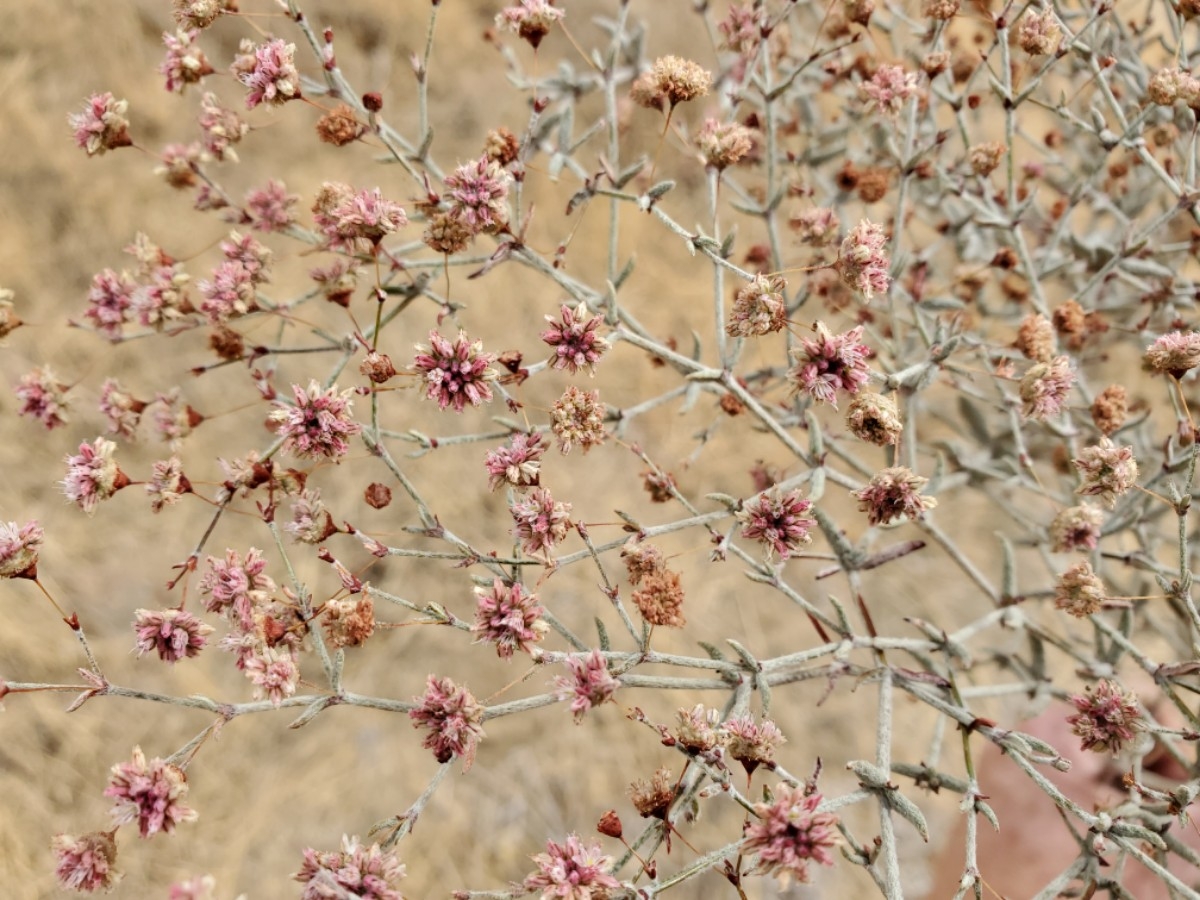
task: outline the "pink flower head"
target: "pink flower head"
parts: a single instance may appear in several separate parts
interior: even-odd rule
[[[168,900],[216,900],[215,894],[216,880],[212,875],[194,876],[183,881],[173,883],[169,890]]]
[[[158,71],[166,77],[165,87],[168,92],[182,93],[188,84],[197,83],[205,76],[214,72],[203,51],[195,42],[200,31],[179,29],[173,36],[170,32],[163,32],[162,39],[167,51]]]
[[[87,297],[88,306],[84,313],[85,318],[90,319],[98,330],[108,338],[115,341],[121,337],[123,324],[128,320],[128,312],[133,303],[133,296],[137,286],[127,273],[118,274],[109,268],[94,275]]]
[[[906,101],[918,92],[918,79],[915,73],[905,71],[900,65],[880,65],[871,78],[860,85],[859,91],[868,112],[876,108],[885,119],[894,119],[902,110]]]
[[[251,652],[240,659],[242,669],[245,676],[255,685],[254,698],[266,697],[276,708],[286,699],[294,694],[301,675],[292,649],[284,646],[270,647],[259,644],[251,648]]]
[[[570,700],[572,713],[577,724],[581,721],[586,712],[608,701],[622,683],[609,672],[606,661],[600,650],[594,649],[588,655],[567,657],[565,664],[570,672],[569,676],[559,676],[555,678],[556,695],[559,701]]]
[[[784,493],[775,488],[769,492],[758,495],[745,503],[736,516],[743,524],[742,537],[764,543],[769,559],[778,553],[781,560],[787,560],[797,547],[810,542],[809,530],[816,524],[814,519],[805,514],[812,508],[812,502],[802,499],[798,489]]]
[[[352,402],[349,398],[353,391],[348,389],[340,393],[335,386],[325,390],[313,379],[306,390],[293,383],[294,406],[277,401],[277,409],[271,413],[270,419],[279,423],[278,433],[285,438],[284,447],[286,451],[303,458],[324,458],[336,461],[346,454],[350,448],[345,438],[360,434],[362,426],[351,418]]]
[[[182,318],[185,313],[193,311],[186,293],[186,286],[190,279],[179,263],[156,265],[148,274],[146,283],[138,285],[132,297],[132,310],[142,326],[160,328],[165,322]]]
[[[65,834],[55,835],[50,844],[55,857],[55,872],[60,889],[81,892],[110,891],[122,876],[115,868],[117,850],[113,832],[92,832],[78,837]]]
[[[237,231],[232,231],[227,239],[221,242],[219,246],[226,260],[239,263],[245,268],[254,284],[261,284],[270,281],[269,268],[273,252],[251,235],[244,235]]]
[[[495,21],[497,27],[506,28],[515,33],[528,42],[536,49],[555,22],[563,18],[564,12],[553,7],[553,0],[520,0],[517,4],[506,8],[497,14]]]
[[[184,189],[196,186],[198,165],[201,161],[203,148],[199,142],[192,142],[187,144],[173,143],[165,145],[160,153],[160,164],[154,168],[153,173],[164,178],[167,184],[176,189]]]
[[[252,630],[254,623],[254,610],[267,602],[276,589],[275,582],[265,573],[266,563],[261,551],[251,547],[243,561],[237,552],[231,549],[226,550],[224,561],[211,556],[207,557],[208,572],[201,578],[200,592],[208,597],[204,604],[207,611],[217,613],[240,623],[245,630]]]
[[[14,391],[21,404],[18,413],[25,416],[30,416],[40,421],[47,430],[51,430],[66,423],[68,406],[66,395],[67,386],[59,382],[49,366],[35,368],[20,379]]]
[[[154,409],[152,414],[154,430],[162,441],[170,443],[173,449],[177,449],[182,443],[205,418],[191,407],[182,397],[180,389],[176,387],[165,393],[157,392]]]
[[[94,513],[98,503],[111,497],[116,491],[129,484],[129,480],[119,468],[113,457],[116,444],[98,436],[92,444],[81,443],[78,455],[67,456],[65,460],[68,469],[66,477],[61,484],[67,499],[78,504],[83,511],[90,515]]]
[[[316,221],[332,247],[354,251],[360,249],[372,252],[382,239],[408,224],[406,213],[400,205],[383,197],[379,188],[355,191],[344,185],[336,185],[340,189],[328,198],[332,201],[327,208],[317,208]]]
[[[207,154],[217,161],[228,160],[236,162],[238,157],[232,147],[239,142],[249,131],[249,125],[234,111],[222,106],[215,95],[211,93],[205,93],[202,98],[199,122],[202,132],[202,143]]]
[[[1136,483],[1138,475],[1138,466],[1131,446],[1117,446],[1108,437],[1102,437],[1097,445],[1085,447],[1080,453],[1080,457],[1073,460],[1082,482],[1075,493],[1086,496],[1096,496],[1111,509],[1115,505],[1116,499],[1129,491]]]
[[[801,349],[794,352],[798,364],[786,374],[796,390],[806,392],[815,400],[837,406],[837,391],[842,390],[852,395],[857,393],[870,378],[866,361],[871,349],[860,342],[864,328],[858,325],[843,334],[835,335],[821,322],[815,324],[816,339],[800,338]]]
[[[304,849],[302,870],[293,876],[295,880],[305,885],[301,900],[348,900],[353,897],[371,900],[403,900],[402,894],[394,885],[406,876],[406,867],[401,864],[393,851],[385,850],[376,842],[365,848],[357,836],[351,837],[343,835],[341,851],[323,852],[310,848]]]
[[[1020,382],[1019,391],[1022,402],[1021,416],[1043,421],[1059,414],[1064,410],[1070,390],[1075,380],[1075,375],[1068,356],[1059,356],[1046,363],[1037,363],[1028,370]]]
[[[793,214],[789,220],[789,225],[796,233],[801,242],[821,247],[835,238],[840,224],[836,211],[827,207],[814,207]]]
[[[861,292],[868,301],[877,293],[886,293],[890,284],[889,262],[885,249],[887,238],[882,226],[863,218],[842,242],[836,267],[842,279],[848,286]]]
[[[729,756],[742,764],[749,777],[757,767],[764,764],[773,767],[775,751],[778,746],[786,742],[786,738],[772,720],[765,719],[760,723],[755,723],[751,714],[730,717],[722,726]]]
[[[413,364],[424,380],[427,398],[436,401],[442,411],[451,406],[460,414],[468,401],[474,406],[491,401],[493,396],[489,382],[497,379],[497,372],[489,366],[496,358],[494,354],[484,352],[482,341],[471,341],[461,329],[453,344],[434,329],[429,334],[429,346],[416,345],[417,354]]]
[[[1096,507],[1086,504],[1062,509],[1055,517],[1049,527],[1052,550],[1056,552],[1068,552],[1074,550],[1094,550],[1098,545],[1104,520],[1104,513]]]
[[[612,863],[611,858],[603,854],[600,843],[584,844],[576,834],[570,834],[562,845],[548,839],[547,852],[531,857],[538,870],[526,877],[523,884],[526,892],[541,890],[541,900],[602,900],[607,897],[609,889],[620,889],[621,883],[605,871]]]
[[[174,505],[182,495],[192,491],[192,486],[182,470],[181,463],[177,457],[172,456],[168,459],[154,462],[150,481],[146,485],[146,492],[151,498],[151,508],[154,513],[161,512],[164,506]]]
[[[785,887],[793,876],[800,884],[809,881],[808,864],[810,860],[822,865],[833,865],[831,849],[839,842],[836,826],[836,815],[817,811],[822,799],[820,794],[805,795],[804,788],[781,784],[775,789],[773,801],[754,805],[759,820],[746,828],[743,849],[757,855],[755,873],[777,875]]]
[[[551,326],[541,333],[540,339],[554,348],[548,363],[555,369],[565,369],[573,375],[580,369],[585,369],[594,376],[596,363],[610,347],[609,341],[595,333],[604,320],[602,316],[589,314],[586,304],[582,302],[574,310],[565,304],[560,307],[561,320],[557,321],[549,314],[545,317]]]
[[[291,521],[284,526],[295,542],[314,544],[321,542],[338,530],[332,521],[332,517],[325,508],[318,489],[304,489],[293,502]]]
[[[912,519],[922,518],[925,511],[938,505],[936,498],[921,495],[919,491],[929,480],[917,475],[905,466],[886,468],[875,474],[865,488],[851,493],[858,499],[860,511],[867,512],[870,525],[883,525],[901,517]]]
[[[147,404],[138,400],[124,390],[116,379],[109,378],[102,385],[99,409],[109,422],[108,432],[131,440],[135,435],[136,427]]]
[[[76,144],[86,152],[88,156],[101,155],[108,150],[133,145],[127,131],[129,122],[125,117],[128,107],[127,100],[116,100],[111,92],[90,95],[82,112],[68,115],[68,120],[73,130]]]
[[[743,2],[733,4],[724,19],[718,23],[718,29],[723,37],[722,48],[730,50],[744,57],[753,56],[763,38],[763,30],[766,25],[766,14],[764,9],[752,3]]]
[[[197,287],[204,299],[200,302],[200,309],[213,325],[223,324],[232,318],[243,316],[258,308],[255,284],[252,274],[240,261],[227,259],[218,265],[213,272],[211,279],[198,282]]]
[[[201,29],[209,27],[220,15],[226,12],[235,11],[237,0],[173,0],[173,14],[177,23],[182,26]]]
[[[445,185],[450,203],[450,215],[466,225],[473,233],[498,231],[506,225],[508,220],[507,197],[512,177],[500,164],[485,154],[478,159],[458,166],[453,173],[445,177]]]
[[[493,491],[503,484],[517,489],[539,485],[540,461],[546,449],[542,442],[542,434],[518,432],[513,435],[507,447],[500,447],[487,453],[485,463],[489,476],[489,488]]]
[[[515,522],[514,534],[519,538],[525,551],[531,554],[543,554],[548,556],[554,546],[565,538],[570,524],[569,514],[572,504],[555,501],[547,489],[537,486],[525,497],[514,501],[509,510]]]
[[[1159,336],[1145,352],[1144,361],[1151,371],[1167,374],[1177,379],[1182,378],[1186,372],[1200,365],[1200,333],[1193,331],[1175,331]]]
[[[246,108],[251,109],[265,102],[275,106],[300,97],[300,78],[293,61],[296,46],[279,39],[275,39],[256,47],[254,51],[254,63],[251,69],[237,73],[238,80],[249,89],[246,99]]]
[[[198,813],[185,805],[188,789],[186,776],[182,769],[159,758],[148,761],[140,747],[135,746],[131,761],[113,766],[108,785],[103,793],[116,801],[110,812],[115,826],[137,821],[141,837],[148,838],[160,831],[170,833],[179,824],[196,820]]]
[[[478,742],[484,735],[482,724],[485,709],[465,687],[459,687],[449,678],[441,678],[430,675],[427,682],[427,690],[423,696],[413,698],[419,705],[408,713],[415,726],[429,729],[422,746],[433,751],[438,763],[444,763],[456,756],[464,760],[463,772],[469,770],[474,760]]]
[[[761,336],[781,330],[786,324],[786,303],[784,295],[786,280],[781,276],[760,274],[737,292],[726,327],[726,334],[737,337]]]
[[[1082,749],[1115,754],[1146,725],[1135,694],[1125,691],[1114,681],[1103,679],[1082,695],[1074,695],[1069,699],[1078,711],[1065,720],[1072,726],[1073,732],[1082,739]]]
[[[44,539],[44,532],[37,521],[30,521],[20,526],[15,522],[0,522],[0,578],[35,577],[40,548]]]
[[[544,612],[535,594],[528,592],[522,584],[506,585],[497,577],[490,588],[475,587],[474,592],[477,598],[476,620],[472,630],[480,636],[478,640],[494,643],[500,658],[511,658],[516,649],[529,654],[533,644],[542,640],[548,628],[547,624],[541,617]]]
[[[150,651],[156,651],[160,659],[173,664],[182,659],[196,656],[207,642],[206,638],[214,629],[184,609],[175,608],[158,611],[142,609],[135,610],[134,628],[136,633],[136,647],[139,657]]]
[[[271,179],[261,188],[251,190],[246,195],[244,201],[245,210],[252,227],[256,230],[264,232],[283,232],[294,223],[295,219],[292,209],[298,202],[299,196],[288,193],[283,182]]]

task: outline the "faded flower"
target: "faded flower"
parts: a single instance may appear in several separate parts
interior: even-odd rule
[[[736,122],[723,123],[713,118],[707,118],[696,138],[696,143],[707,165],[720,171],[739,162],[751,152],[754,144],[753,133],[750,129]]]
[[[1015,344],[1017,350],[1028,359],[1041,363],[1049,363],[1054,356],[1057,348],[1057,341],[1053,325],[1047,318],[1039,313],[1028,313],[1020,323]]]
[[[761,723],[755,723],[751,714],[730,717],[722,726],[729,756],[742,764],[749,777],[759,765],[773,765],[775,751],[778,746],[786,742],[786,738],[771,719],[763,719]]]
[[[1090,410],[1093,421],[1103,435],[1110,436],[1122,427],[1125,422],[1128,412],[1128,401],[1126,388],[1119,384],[1110,384],[1095,397]]]
[[[1167,374],[1177,379],[1182,378],[1186,372],[1200,365],[1200,333],[1193,331],[1174,331],[1159,337],[1145,352],[1144,360],[1148,368],[1153,372]]]
[[[844,283],[862,293],[868,302],[876,293],[886,293],[891,282],[888,256],[884,249],[887,239],[882,226],[863,218],[842,242],[835,266]]]
[[[675,627],[682,627],[686,622],[682,609],[685,595],[680,583],[680,575],[670,570],[664,568],[648,574],[642,579],[640,588],[633,592],[632,599],[645,621],[652,626]]]
[[[1018,43],[1023,50],[1031,55],[1048,55],[1057,52],[1061,36],[1061,29],[1051,8],[1047,7],[1039,13],[1031,7],[1021,19],[1018,29]]]

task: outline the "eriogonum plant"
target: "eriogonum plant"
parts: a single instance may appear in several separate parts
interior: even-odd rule
[[[52,117],[74,166],[65,186],[119,181],[122,201],[97,209],[42,197],[27,206],[88,223],[89,241],[60,240],[33,293],[0,289],[0,325],[11,395],[0,542],[0,691],[14,743],[35,732],[44,746],[11,768],[63,798],[62,824],[0,826],[0,846],[36,830],[41,877],[29,891],[120,889],[132,896],[217,897],[281,895],[398,900],[406,895],[581,900],[766,894],[798,881],[823,896],[1145,896],[1200,897],[1200,841],[1189,824],[1200,789],[1200,614],[1195,597],[1200,342],[1197,1],[1019,5],[877,2],[540,0],[372,5],[303,0],[156,0],[138,7],[151,32],[140,76],[91,80],[94,60],[56,75],[79,99]],[[94,802],[59,784],[58,741],[28,695],[60,692],[122,734],[116,759],[76,761]],[[287,848],[245,871],[166,871],[175,859],[218,857],[205,842]],[[26,651],[42,647],[35,600],[73,633],[44,680]],[[287,813],[256,832],[246,822],[266,786],[287,790]],[[286,715],[291,728],[264,754],[240,729]],[[127,47],[115,15],[90,24],[95,47]],[[57,95],[17,76],[5,83],[42,113]],[[169,217],[136,209],[158,197]]]

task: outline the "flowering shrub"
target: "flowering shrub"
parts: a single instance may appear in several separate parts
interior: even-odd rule
[[[1200,209],[1194,148],[1200,92],[1186,49],[1194,3],[1125,10],[1111,4],[1008,7],[937,0],[906,10],[861,0],[633,4],[625,0],[495,0],[483,46],[464,45],[462,4],[418,4],[427,27],[411,58],[412,82],[377,86],[334,51],[340,5],[301,0],[161,0],[163,60],[143,74],[178,112],[159,129],[112,85],[95,85],[60,132],[92,179],[134,155],[189,226],[118,237],[76,298],[69,323],[103,354],[90,367],[64,350],[30,299],[0,290],[0,337],[7,339],[15,441],[55,449],[26,468],[77,507],[82,559],[134,529],[150,550],[122,561],[101,607],[61,576],[64,519],[13,483],[0,529],[0,577],[15,602],[46,600],[81,656],[45,681],[0,658],[0,694],[18,723],[42,693],[73,692],[70,711],[104,709],[132,735],[108,776],[90,760],[93,793],[113,803],[99,825],[82,802],[43,843],[43,880],[80,893],[121,887],[148,892],[157,844],[189,840],[225,789],[231,809],[248,802],[224,758],[228,731],[287,714],[288,741],[317,748],[295,768],[265,754],[258,777],[294,786],[292,864],[233,886],[200,871],[173,876],[170,897],[276,896],[290,877],[302,898],[416,896],[590,898],[739,895],[813,881],[828,895],[1197,896],[1200,861],[1187,826],[1198,783],[1200,614],[1192,593],[1195,526]],[[372,819],[349,803],[306,820],[307,766],[338,751],[381,808]],[[1041,861],[1016,856],[1011,829],[1062,830],[1073,839]],[[272,133],[300,122],[320,173],[292,179],[290,144]],[[407,853],[455,805],[471,810],[471,832]],[[176,716],[205,715],[188,739],[149,725]],[[478,861],[502,829],[521,859]],[[502,793],[503,829],[475,820]],[[374,741],[389,745],[379,770],[358,759]],[[1031,798],[1021,818],[996,815],[1010,797]],[[463,83],[487,100],[459,116]],[[112,658],[111,615],[132,662]],[[140,571],[168,552],[174,571]],[[1060,776],[1094,772],[1068,791]]]

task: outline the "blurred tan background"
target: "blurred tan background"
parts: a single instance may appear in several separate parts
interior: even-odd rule
[[[0,517],[41,520],[48,536],[39,572],[62,605],[79,613],[108,677],[117,684],[232,701],[248,700],[251,688],[216,647],[172,669],[132,654],[132,610],[179,603],[162,588],[204,529],[211,511],[194,497],[155,518],[137,487],[121,493],[89,519],[61,498],[62,457],[104,427],[95,404],[102,379],[115,374],[143,399],[176,384],[208,420],[182,451],[188,477],[208,496],[222,478],[214,457],[237,457],[269,441],[245,368],[233,366],[197,380],[187,370],[212,359],[201,333],[116,347],[64,324],[81,315],[91,274],[128,264],[120,250],[141,230],[203,278],[228,227],[152,176],[153,157],[132,148],[90,160],[73,146],[65,118],[94,90],[129,99],[134,141],[149,151],[194,137],[199,90],[179,97],[161,90],[161,32],[172,25],[168,1],[134,0],[104,8],[82,0],[10,5],[0,13],[0,94],[5,112],[0,147],[0,286],[13,289],[24,326],[0,350],[0,373],[10,387],[33,366],[50,363],[72,388],[72,422],[54,433],[17,416],[11,392],[0,394],[6,440],[0,443]],[[239,718],[202,750],[188,771],[198,822],[145,842],[120,831],[121,898],[162,897],[175,879],[211,872],[221,899],[295,897],[302,848],[334,849],[343,833],[365,835],[372,824],[407,808],[437,768],[405,716],[335,708],[299,731],[286,730],[294,711]],[[676,707],[724,701],[717,693],[663,697],[629,690],[575,728],[564,705],[489,723],[474,769],[446,780],[399,851],[409,868],[406,897],[446,897],[452,889],[500,889],[530,871],[529,855],[574,830],[590,838],[600,813],[615,807],[635,831],[626,786],[680,760],[622,712],[638,704],[656,721],[670,721]],[[107,770],[139,743],[150,756],[167,756],[209,723],[207,715],[103,698],[66,717],[67,694],[10,696],[0,724],[0,895],[17,899],[54,896],[50,835],[107,827]],[[445,0],[430,74],[436,157],[445,169],[479,153],[488,128],[524,129],[526,99],[506,83],[503,57],[485,38],[500,0]],[[661,542],[685,574],[688,628],[654,637],[658,649],[703,656],[697,642],[736,637],[762,658],[811,646],[817,637],[784,598],[744,579],[737,561],[709,565],[704,534],[691,531]],[[417,193],[398,167],[374,164],[378,148],[321,146],[312,131],[317,111],[295,104],[250,115],[257,129],[218,175],[235,196],[274,177],[300,196],[303,217],[322,180],[382,187],[385,195],[410,205]],[[711,490],[747,496],[755,460],[788,467],[784,449],[703,399],[685,416],[674,403],[629,431],[704,509]],[[338,59],[356,86],[383,93],[386,118],[411,134],[416,90],[407,60],[424,42],[427,4],[416,0],[303,3],[311,21],[334,26]],[[380,631],[347,661],[346,683],[351,690],[407,700],[433,671],[467,683],[482,700],[525,672],[522,659],[506,665],[456,631],[411,627]],[[776,690],[772,713],[789,739],[780,762],[802,775],[822,756],[827,794],[852,789],[844,763],[873,755],[875,693],[842,680],[819,708],[828,684],[820,679]],[[626,209],[621,258],[637,250],[639,267],[622,296],[640,318],[687,348],[695,329],[711,348],[710,271],[654,224]],[[614,505],[651,524],[682,515],[678,507],[651,506],[640,486],[641,463],[612,441],[588,456],[548,454],[544,480],[602,540],[618,536]],[[537,332],[563,298],[551,283],[507,265],[475,282],[454,274],[452,297],[467,306],[459,320],[491,350],[521,349],[532,362],[544,353]],[[482,547],[506,548],[509,523],[502,496],[487,494],[482,459],[487,443],[444,449],[405,465],[448,527]],[[83,656],[71,635],[28,581],[0,583],[0,677],[71,684]],[[865,578],[881,631],[914,614],[952,629],[980,612],[971,589],[944,577],[943,561],[928,550]],[[433,546],[400,531],[416,518],[398,489],[393,506],[376,512],[361,503],[361,490],[387,473],[358,448],[336,471],[314,471],[335,515],[393,544]],[[439,563],[392,560],[372,566],[363,577],[416,602],[435,600],[465,619],[473,613],[470,573]],[[590,568],[559,571],[541,587],[542,600],[563,620],[594,641],[593,616],[604,618],[618,648],[627,647]],[[680,53],[712,66],[714,50],[690,2],[634,3],[636,16],[649,19],[648,54]],[[608,404],[628,405],[676,382],[627,345],[619,345],[595,382]],[[704,217],[703,168],[668,142],[658,169],[681,184],[663,203],[686,228]],[[554,185],[535,169],[527,195],[539,202],[530,243],[549,254],[575,223],[562,214],[574,181]],[[501,406],[453,418],[408,395],[395,400],[395,423],[442,435],[484,430]],[[566,259],[569,273],[591,284],[602,284],[606,207],[587,211]],[[244,516],[226,516],[205,552],[263,547],[276,581],[286,581],[278,555],[248,505]],[[873,891],[862,872],[842,862],[788,897],[865,896]],[[276,296],[305,289],[305,271],[322,261],[273,236]],[[711,803],[689,839],[703,850],[736,837],[742,819],[729,804]],[[425,302],[389,333],[389,349],[401,364],[435,323],[436,307]],[[901,759],[924,759],[933,718],[901,697]],[[209,57],[220,71],[251,27],[230,18],[202,37]],[[929,849],[902,823],[899,827],[911,896],[925,892]],[[119,449],[122,467],[137,479],[167,451],[145,428],[140,444]],[[566,4],[572,31],[585,47],[603,38],[591,17],[613,3],[583,0]],[[519,395],[536,422],[569,381],[559,374],[534,380]],[[846,590],[837,578],[814,583],[812,563],[791,563],[788,576],[816,603]],[[300,572],[319,600],[338,589],[331,570],[296,552]],[[643,116],[625,139],[624,159],[653,150],[657,118]],[[680,899],[733,896],[728,883],[711,873],[672,893]],[[557,32],[543,46],[542,72],[582,62]],[[987,522],[957,518],[950,502],[939,512],[993,556]],[[281,363],[278,386],[326,369],[294,358]],[[220,73],[204,85],[239,109],[243,91]],[[354,568],[371,560],[343,537],[329,548]],[[539,671],[504,697],[540,692],[556,672]],[[301,43],[285,19],[253,18],[256,26]],[[860,839],[869,841],[879,827],[853,810],[846,815]],[[954,809],[954,798],[912,795],[933,815]],[[777,897],[775,882],[757,879],[745,886],[749,898]],[[331,306],[312,312],[343,334],[349,323]],[[760,238],[749,220],[739,222],[741,250]],[[830,490],[830,510],[850,510],[843,493]],[[690,859],[680,844],[660,872]],[[362,322],[374,311],[361,296],[353,310]],[[403,611],[379,608],[380,620],[402,622]],[[707,428],[710,437],[693,461],[696,433]],[[579,154],[586,168],[595,165],[598,145]],[[504,39],[527,64],[529,47]],[[301,47],[301,71],[316,69]],[[698,123],[704,107],[680,112]],[[320,676],[306,656],[305,677]]]

